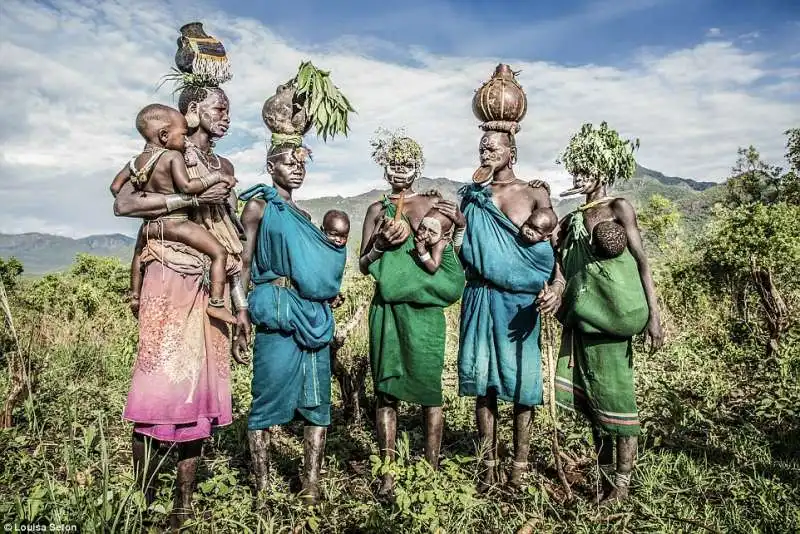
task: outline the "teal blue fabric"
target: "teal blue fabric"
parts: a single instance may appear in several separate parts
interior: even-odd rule
[[[529,244],[519,239],[519,230],[492,202],[491,189],[471,184],[458,191],[462,197],[461,208],[467,220],[467,227],[460,255],[466,271],[467,282],[462,301],[459,356],[459,394],[463,396],[484,396],[493,390],[500,399],[527,406],[542,405],[543,399],[540,341],[540,319],[535,303],[536,296],[551,276],[555,260],[554,252],[549,242]]]
[[[325,426],[330,425],[330,399],[331,377],[329,344],[334,334],[333,314],[326,301],[336,296],[340,289],[346,258],[346,249],[334,246],[303,214],[282,199],[273,187],[260,184],[245,191],[239,198],[246,200],[260,196],[267,202],[259,228],[252,264],[251,278],[255,287],[248,297],[250,318],[255,327],[252,391],[253,400],[247,426],[251,431],[289,422],[298,414],[311,424]],[[293,288],[281,287],[270,283],[281,277],[290,278]]]

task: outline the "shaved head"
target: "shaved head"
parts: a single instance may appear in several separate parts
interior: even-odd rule
[[[136,129],[146,141],[154,142],[158,140],[158,133],[162,128],[169,127],[176,116],[181,114],[176,109],[160,104],[155,103],[146,106],[137,114],[136,121]]]

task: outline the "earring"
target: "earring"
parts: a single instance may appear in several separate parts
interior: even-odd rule
[[[200,118],[196,112],[190,111],[185,116],[187,123],[188,128],[196,128],[200,123]]]

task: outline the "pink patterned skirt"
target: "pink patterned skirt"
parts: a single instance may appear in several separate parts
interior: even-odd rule
[[[132,382],[123,414],[123,418],[134,423],[134,431],[165,442],[184,442],[209,438],[212,428],[231,424],[232,418],[230,379],[230,345],[227,325],[217,320],[211,320],[205,311],[209,295],[201,288],[199,275],[180,274],[154,260],[146,266],[140,299],[138,356],[133,371]]]

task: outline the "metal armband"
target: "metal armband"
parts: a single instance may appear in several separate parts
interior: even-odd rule
[[[455,231],[453,239],[453,245],[454,247],[458,247],[462,246],[464,240],[465,230],[464,228],[460,228]]]
[[[165,196],[166,211],[170,212],[187,207],[197,207],[199,204],[196,196],[192,195],[178,194],[171,194]]]
[[[231,286],[230,295],[233,306],[236,311],[247,310],[248,308],[248,303],[245,292],[242,286],[240,277],[238,274],[231,277]]]

